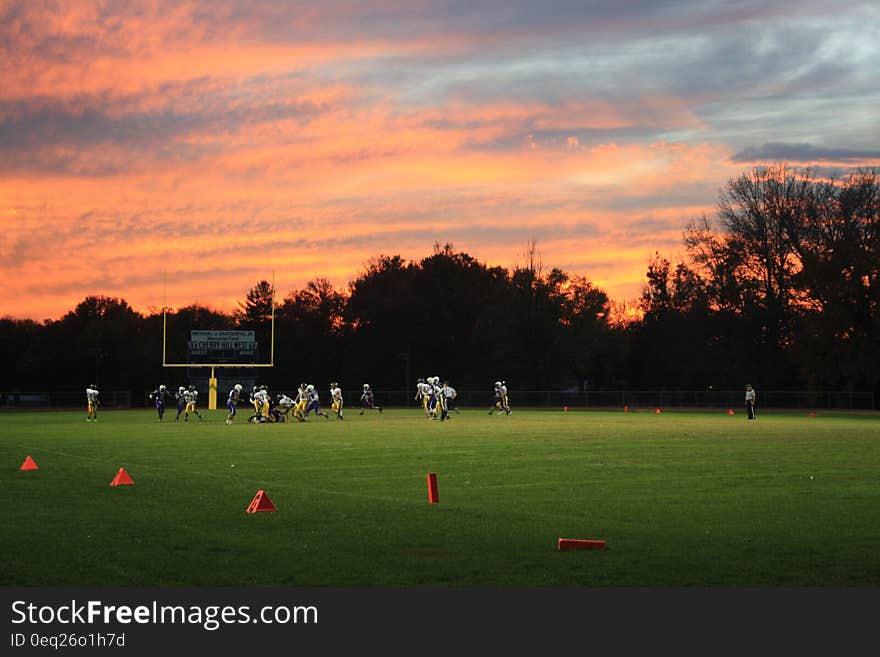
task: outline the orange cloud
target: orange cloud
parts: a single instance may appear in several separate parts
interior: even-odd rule
[[[688,221],[712,210],[717,192],[742,166],[732,161],[733,148],[713,125],[706,105],[726,99],[726,85],[704,82],[703,62],[682,47],[688,74],[708,88],[661,84],[638,66],[626,67],[629,49],[596,42],[578,46],[571,30],[563,44],[552,37],[569,28],[547,15],[539,33],[530,34],[531,16],[519,16],[502,30],[491,19],[471,26],[468,13],[454,16],[458,30],[439,29],[436,23],[393,3],[360,27],[360,5],[327,3],[306,10],[284,3],[260,3],[245,10],[234,2],[217,1],[206,8],[198,3],[144,3],[129,13],[93,3],[73,3],[49,11],[37,3],[23,3],[4,13],[0,28],[0,273],[17,284],[0,287],[0,315],[56,318],[88,294],[120,295],[141,311],[160,305],[160,282],[168,270],[175,306],[196,302],[230,310],[257,280],[274,275],[282,295],[321,275],[343,289],[370,257],[383,252],[417,260],[429,254],[434,241],[449,242],[488,263],[514,267],[529,239],[537,239],[544,263],[586,276],[616,299],[637,297],[650,256],[657,250],[674,259],[681,253],[681,232]],[[604,24],[619,30],[638,23],[634,54],[646,43],[649,21],[610,14]],[[638,64],[662,60],[658,73],[674,77],[665,52],[648,47]],[[565,59],[566,47],[582,57],[586,72]]]

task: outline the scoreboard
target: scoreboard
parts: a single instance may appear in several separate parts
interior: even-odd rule
[[[192,365],[188,370],[189,383],[195,385],[202,399],[210,399],[211,367],[197,367],[199,362],[223,365],[228,362],[231,366],[221,366],[216,371],[216,393],[224,402],[230,388],[239,382],[247,391],[255,385],[257,369],[253,367],[248,367],[249,363],[257,364],[259,360],[259,346],[253,330],[192,330],[187,345],[188,362]]]

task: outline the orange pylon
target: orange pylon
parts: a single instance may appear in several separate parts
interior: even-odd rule
[[[277,510],[277,508],[268,497],[264,490],[258,490],[256,494],[249,505],[246,510],[247,513],[266,512]]]
[[[128,474],[123,467],[121,467],[112,481],[111,480],[110,486],[127,485],[132,485],[135,483]]]
[[[560,551],[576,549],[579,550],[602,550],[605,548],[606,540],[578,539],[572,539],[558,538],[558,550]]]
[[[439,503],[439,495],[437,477],[435,473],[427,473],[427,479],[428,497],[430,505],[431,504]]]

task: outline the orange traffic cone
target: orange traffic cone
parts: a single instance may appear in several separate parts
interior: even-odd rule
[[[264,490],[259,490],[256,494],[249,505],[246,510],[247,513],[265,512],[278,510],[272,502]]]
[[[570,539],[558,538],[558,551],[577,549],[580,550],[590,549],[588,550],[603,550],[606,544],[605,540]]]
[[[124,468],[121,467],[114,478],[110,483],[110,486],[127,485],[133,485],[134,482]]]
[[[39,469],[37,465],[30,455],[28,455],[20,467],[20,470],[24,471],[31,470],[35,470]]]
[[[628,405],[624,405],[623,410],[626,413],[628,413],[629,409],[628,410]]]
[[[735,414],[733,410],[734,409],[728,409],[727,413],[729,416],[733,416]]]
[[[655,408],[655,414],[659,414],[661,413],[661,409],[659,408]]]
[[[437,478],[436,474],[432,473],[427,473],[427,479],[428,497],[430,505],[431,504],[439,503],[439,496]]]

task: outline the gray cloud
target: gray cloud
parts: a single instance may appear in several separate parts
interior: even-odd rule
[[[582,142],[693,141],[720,140],[743,143],[743,132],[758,140],[797,143],[820,122],[835,133],[867,126],[859,108],[877,98],[876,85],[866,71],[877,48],[868,25],[877,12],[869,3],[852,3],[833,12],[821,2],[762,2],[751,0],[734,3],[634,0],[617,3],[570,0],[542,3],[502,0],[471,4],[456,2],[348,2],[332,0],[307,9],[297,2],[219,0],[178,7],[175,3],[113,3],[99,8],[96,20],[70,32],[44,26],[39,7],[31,3],[6,3],[0,20],[0,56],[47,58],[144,55],[139,39],[125,36],[126,21],[175,16],[153,45],[220,43],[233,34],[244,43],[299,43],[348,39],[358,41],[461,37],[452,48],[440,45],[401,55],[390,54],[324,65],[312,74],[351,84],[364,95],[355,102],[390,99],[402,113],[459,102],[475,107],[488,102],[540,105],[551,120],[581,106],[583,116],[565,117],[572,130],[559,130],[536,124],[541,115],[511,120],[504,133],[489,142],[470,141],[465,147],[483,150],[521,149],[528,134],[545,145],[563,144],[568,136],[578,136]],[[233,133],[245,124],[315,116],[328,108],[288,100],[293,90],[281,80],[259,76],[246,81],[192,80],[168,84],[149,92],[167,103],[159,110],[139,111],[139,98],[118,99],[102,95],[71,100],[33,99],[0,102],[0,147],[7,172],[16,160],[29,168],[71,172],[98,176],[117,167],[117,163],[53,161],[34,146],[42,142],[85,147],[110,143],[161,159],[195,160],[210,153],[210,145],[178,145],[175,138],[195,132],[217,134]],[[606,130],[591,127],[590,102],[612,109],[626,127]],[[449,125],[478,130],[483,122],[451,118]],[[431,126],[443,131],[445,118]],[[831,108],[815,103],[827,98]]]
[[[747,147],[734,154],[731,159],[735,162],[745,162],[775,160],[798,162],[828,161],[847,162],[854,162],[880,159],[880,148],[868,149],[857,149],[837,147],[821,147],[806,143],[793,143],[769,142],[759,146]]]
[[[0,102],[0,172],[33,171],[99,176],[134,170],[150,165],[152,161],[196,161],[222,150],[223,146],[210,142],[188,143],[183,138],[195,134],[229,136],[248,126],[291,120],[304,124],[333,109],[329,104],[297,99],[295,89],[289,89],[289,76],[273,79],[258,76],[235,84],[220,81],[198,80],[164,84],[138,95],[115,99],[99,94],[69,99],[38,98]],[[246,103],[239,99],[242,89],[255,91]],[[151,105],[158,105],[157,109],[140,109]],[[267,87],[277,93],[265,94]]]

